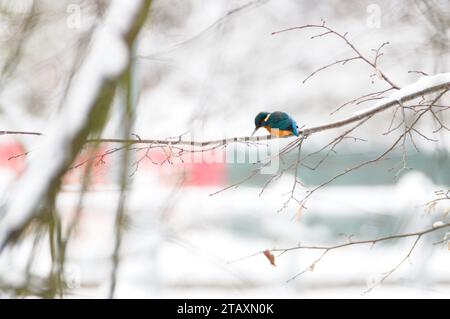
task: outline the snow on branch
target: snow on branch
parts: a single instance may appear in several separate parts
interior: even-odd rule
[[[45,206],[51,210],[57,192],[63,176],[80,150],[89,135],[100,133],[106,120],[109,108],[115,92],[116,83],[126,70],[130,60],[130,48],[145,20],[151,0],[115,0],[110,2],[106,17],[93,36],[91,48],[86,57],[68,92],[64,107],[53,123],[44,138],[44,142],[36,152],[25,173],[14,189],[6,208],[6,212],[1,220],[0,227],[0,251],[11,240],[15,239],[31,219]]]
[[[394,92],[387,98],[385,98],[376,103],[373,107],[356,112],[354,115],[342,120],[322,125],[301,130],[302,133],[308,135],[318,132],[340,127],[350,124],[384,111],[392,107],[415,99],[419,97],[428,95],[432,93],[438,92],[450,89],[450,73],[443,73],[432,76],[424,76],[417,81],[399,90]]]
[[[76,168],[86,163],[79,163],[71,166],[74,156],[83,145],[90,143],[115,143],[124,145],[112,149],[98,156],[100,161],[105,157],[116,152],[129,149],[134,145],[134,150],[147,152],[142,158],[146,158],[149,150],[153,148],[168,147],[170,151],[168,153],[181,156],[185,152],[201,152],[225,146],[231,143],[248,143],[276,139],[272,135],[235,137],[205,141],[186,140],[181,137],[164,139],[144,139],[135,134],[135,138],[124,139],[108,138],[89,138],[84,128],[104,90],[100,87],[107,85],[114,76],[114,72],[101,69],[101,65],[95,65],[104,48],[98,45],[93,47],[91,56],[85,61],[85,66],[78,76],[78,82],[72,90],[78,98],[68,99],[69,103],[49,135],[38,132],[10,131],[0,131],[0,135],[18,134],[44,136],[46,142],[22,180],[10,203],[9,210],[0,228],[0,245],[4,243],[10,232],[26,222],[41,200],[49,191],[67,169]],[[283,210],[293,198],[303,209],[307,199],[316,191],[340,177],[364,166],[382,159],[400,143],[404,146],[408,135],[415,146],[412,134],[415,133],[430,140],[414,126],[426,114],[431,113],[440,125],[439,129],[448,129],[436,115],[437,101],[450,90],[450,73],[442,73],[431,76],[423,76],[417,81],[401,89],[385,76],[384,81],[392,85],[389,89],[365,95],[348,103],[377,100],[372,107],[361,110],[346,118],[316,126],[300,128],[301,137],[292,141],[278,156],[282,156],[298,147],[299,151],[298,160],[273,176],[265,186],[261,193],[270,182],[284,174],[287,170],[294,169],[297,175],[300,166],[315,170],[322,164],[339,143],[348,138],[357,139],[349,134],[369,120],[375,115],[391,108],[396,107],[392,122],[385,135],[390,134],[401,126],[399,125],[391,129],[398,109],[412,109],[416,116],[411,125],[406,125],[405,118],[400,122],[404,125],[404,131],[396,141],[385,151],[373,159],[361,163],[338,174],[316,187],[308,191],[301,201],[295,198],[294,193],[297,184],[302,182],[296,177],[289,199],[283,206]],[[313,134],[346,126],[354,124],[318,151],[305,155],[300,154],[302,141]],[[344,40],[361,59],[380,71],[377,63],[382,45],[375,51],[376,55],[373,62],[368,59],[343,35],[327,27],[327,34],[335,34]],[[329,149],[325,156],[312,168],[304,161],[325,149]],[[258,169],[242,181],[211,194],[213,195],[239,185],[257,174]],[[122,45],[117,44],[117,52],[123,46],[123,56],[127,54],[130,42],[122,41]],[[109,38],[120,39],[121,32],[107,32]],[[421,102],[406,105],[406,103],[421,97]],[[403,168],[406,168],[406,154],[404,149]],[[129,32],[136,34],[135,26],[130,26]],[[324,25],[311,25],[312,28],[324,28]],[[20,198],[31,198],[26,204]],[[107,65],[113,62],[106,59],[102,61]],[[380,96],[392,90],[390,96]],[[431,94],[433,98],[425,98]],[[41,170],[45,166],[48,170]],[[12,211],[16,212],[13,218]],[[97,40],[96,44],[103,42]],[[58,158],[53,155],[60,154]]]
[[[392,93],[389,97],[379,100],[373,107],[361,110],[355,113],[351,116],[338,121],[330,122],[316,126],[306,127],[299,130],[302,135],[310,136],[312,134],[328,130],[342,127],[359,121],[384,111],[395,106],[415,99],[419,97],[426,96],[430,94],[450,89],[450,72],[438,74],[433,76],[424,76],[417,81],[407,86]],[[235,142],[254,142],[274,139],[278,138],[270,135],[264,136],[252,136],[236,137],[204,141],[184,140],[180,138],[176,139],[144,139],[139,137],[135,139],[122,139],[108,138],[88,139],[85,143],[113,143],[136,144],[169,145],[180,145],[201,147],[216,146],[220,146]],[[0,135],[24,134],[40,136],[44,134],[38,132],[7,131],[0,131]]]

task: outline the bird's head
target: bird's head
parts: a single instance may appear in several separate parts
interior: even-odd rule
[[[270,113],[268,112],[261,112],[257,114],[255,118],[255,129],[252,134],[252,136],[254,135],[259,128],[264,126],[265,122],[265,121],[267,117]]]

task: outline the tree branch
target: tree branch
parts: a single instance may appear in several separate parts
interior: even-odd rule
[[[373,246],[377,243],[390,240],[417,237],[407,254],[396,266],[382,276],[380,283],[386,279],[402,265],[410,256],[416,247],[418,242],[424,235],[450,227],[450,222],[436,225],[421,231],[385,236],[372,239],[354,241],[350,240],[349,242],[329,246],[323,245],[302,245],[286,248],[276,248],[262,251],[228,262],[232,263],[240,261],[259,255],[263,254],[268,251],[271,253],[279,253],[277,257],[289,252],[299,250],[320,250],[324,252],[305,269],[291,277],[288,281],[294,280],[303,274],[308,271],[312,271],[317,263],[321,261],[326,254],[333,250],[335,250],[350,246],[370,244]],[[364,292],[365,293],[370,291],[375,287],[373,286]]]
[[[111,1],[105,21],[97,29],[93,43],[88,54],[85,58],[81,67],[76,81],[71,85],[69,94],[66,99],[66,104],[51,128],[43,146],[39,151],[40,157],[33,161],[20,180],[16,190],[10,198],[4,215],[0,224],[0,253],[9,242],[16,240],[32,219],[46,208],[54,207],[55,200],[64,175],[81,150],[88,137],[96,134],[100,134],[106,121],[110,106],[114,97],[118,80],[124,73],[130,61],[130,49],[145,19],[151,0],[141,0],[128,3],[124,6],[121,1]],[[101,60],[105,54],[109,54],[113,51],[118,53],[114,62]],[[55,156],[55,149],[59,151],[59,156]]]
[[[424,96],[440,91],[450,89],[450,73],[443,73],[433,76],[423,77],[418,81],[395,92],[388,97],[379,101],[371,108],[361,111],[354,115],[341,120],[327,123],[321,125],[303,128],[299,130],[300,134],[307,136],[320,132],[342,127],[369,117],[382,112],[392,107],[415,99],[419,97]],[[89,139],[85,140],[85,143],[119,143],[132,145],[137,144],[169,145],[181,145],[197,147],[218,146],[229,144],[235,142],[265,141],[266,140],[276,139],[278,138],[267,134],[266,136],[252,136],[236,137],[206,141],[182,140],[180,136],[178,139],[143,139],[139,138],[133,139],[121,139],[111,138]],[[38,132],[10,131],[0,131],[0,135],[29,135],[42,136],[45,134]]]
[[[392,80],[387,77],[384,72],[379,69],[377,64],[379,57],[383,54],[379,52],[385,45],[390,44],[387,42],[383,43],[378,49],[374,50],[375,54],[374,60],[372,61],[361,53],[347,38],[347,33],[342,34],[336,31],[325,25],[325,21],[321,21],[323,22],[321,25],[317,24],[311,24],[295,27],[290,28],[278,31],[272,32],[272,35],[294,30],[311,29],[321,29],[326,31],[322,33],[311,37],[312,39],[325,36],[331,34],[335,35],[346,43],[357,56],[350,58],[335,62],[330,64],[315,71],[302,82],[304,82],[316,73],[322,70],[332,66],[339,63],[343,63],[344,64],[351,60],[355,60],[360,59],[366,63],[376,71],[375,75],[377,75],[387,83],[394,89],[401,89],[398,85],[394,84]]]

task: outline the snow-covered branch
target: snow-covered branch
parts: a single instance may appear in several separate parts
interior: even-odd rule
[[[438,74],[433,76],[424,76],[417,81],[407,86],[392,93],[389,97],[379,100],[373,107],[361,110],[349,117],[337,121],[329,122],[316,126],[306,127],[299,130],[302,135],[310,136],[315,133],[338,128],[354,123],[382,112],[393,107],[420,97],[450,89],[450,72]],[[221,146],[235,142],[254,142],[275,139],[277,138],[266,134],[266,136],[253,136],[235,137],[205,141],[184,140],[180,137],[179,139],[146,139],[142,138],[130,139],[103,138],[93,139],[87,139],[85,143],[120,143],[127,144],[180,145],[200,147]],[[35,132],[11,131],[0,131],[0,135],[23,134],[40,136],[43,133]]]
[[[0,250],[4,248],[7,242],[16,238],[25,225],[44,207],[51,209],[63,175],[67,170],[83,146],[88,136],[94,134],[100,134],[105,123],[110,105],[114,97],[116,84],[118,80],[124,73],[130,61],[130,49],[137,35],[145,20],[151,0],[115,0],[110,3],[106,17],[102,24],[93,36],[91,48],[69,90],[64,107],[59,115],[52,124],[41,147],[35,153],[26,172],[16,186],[8,202],[5,213],[0,224]]]

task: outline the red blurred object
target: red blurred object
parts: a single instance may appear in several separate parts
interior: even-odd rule
[[[177,181],[177,176],[183,176],[183,186],[220,186],[226,184],[227,176],[227,167],[225,163],[210,163],[204,158],[213,158],[213,156],[224,156],[221,151],[213,150],[209,152],[205,152],[203,157],[187,158],[192,154],[184,154],[181,158],[176,156],[169,156],[168,150],[157,148],[148,152],[148,157],[142,158],[138,168],[137,174],[156,170],[162,181],[170,184]],[[64,184],[80,184],[87,167],[87,161],[94,158],[94,163],[92,177],[92,184],[100,184],[108,182],[109,172],[112,166],[112,161],[117,154],[111,154],[102,156],[112,148],[107,145],[102,145],[97,150],[88,149],[82,152],[74,163],[74,168],[68,171],[64,178]],[[0,167],[10,169],[20,175],[24,170],[26,166],[26,151],[23,145],[17,141],[12,141],[0,144]],[[145,151],[136,154],[136,160],[143,156]]]
[[[93,160],[93,163],[91,177],[91,184],[100,184],[108,182],[109,170],[111,166],[111,161],[114,155],[108,155],[102,156],[109,149],[107,145],[102,145],[95,149],[87,149],[81,152],[75,161],[74,160],[73,168],[68,171],[64,177],[64,184],[81,184],[87,168],[89,160]]]
[[[26,155],[24,154],[26,151],[22,144],[17,141],[12,141],[8,142],[0,143],[0,167],[4,169],[9,169],[15,171],[19,175],[24,171],[25,167],[25,159]]]
[[[216,186],[225,185],[227,180],[227,167],[225,163],[210,163],[204,158],[224,158],[223,151],[213,150],[203,153],[202,156],[194,156],[188,153],[182,155],[181,158],[176,156],[168,156],[169,150],[157,149],[153,149],[148,152],[148,157],[143,159],[138,170],[157,170],[163,182],[176,183],[177,179],[172,177],[184,175],[183,182],[183,186]],[[142,157],[144,154],[140,154]]]
[[[192,163],[187,165],[187,174],[184,186],[218,186],[226,184],[227,171],[224,163]]]

